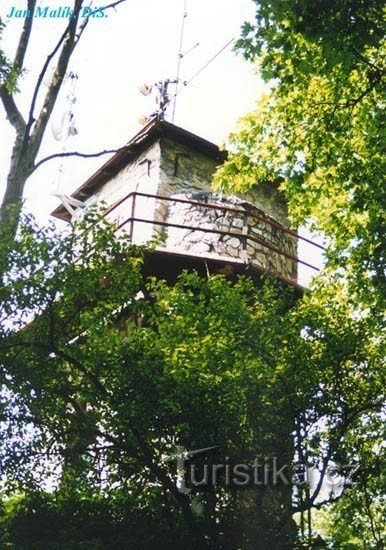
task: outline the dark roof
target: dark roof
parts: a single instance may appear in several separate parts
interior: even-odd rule
[[[163,120],[155,119],[149,123],[139,132],[124,146],[120,149],[100,168],[77,189],[73,192],[71,196],[82,201],[90,197],[105,183],[114,176],[124,167],[131,162],[137,157],[147,148],[160,138],[165,137],[170,138],[212,158],[216,160],[220,163],[224,161],[227,155],[226,151],[220,150],[218,146],[190,132]],[[69,220],[69,214],[63,205],[60,205],[50,214],[56,217],[65,220]]]

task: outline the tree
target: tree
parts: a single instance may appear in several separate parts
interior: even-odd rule
[[[366,423],[362,426],[358,426],[355,435],[355,448],[361,468],[356,472],[356,486],[341,499],[330,507],[322,517],[325,536],[332,548],[369,548],[380,549],[384,548],[386,542],[385,503],[386,488],[385,481],[385,455],[383,448],[385,439],[384,432],[384,418],[376,419],[376,423],[373,418],[368,418]]]
[[[67,19],[67,23],[58,41],[47,54],[46,58],[43,62],[33,91],[27,115],[23,116],[17,105],[16,94],[20,86],[25,68],[25,59],[29,48],[33,25],[34,17],[26,15],[13,61],[8,61],[4,53],[0,48],[0,99],[7,117],[15,132],[15,138],[12,154],[10,170],[8,175],[5,192],[0,209],[0,236],[11,244],[16,232],[20,215],[24,188],[27,180],[31,175],[42,163],[44,159],[37,160],[41,147],[46,129],[54,108],[72,56],[81,39],[83,34],[96,11],[105,10],[118,5],[125,0],[116,0],[102,7],[98,7],[93,10],[85,6],[84,0],[74,0],[72,11],[73,15]],[[47,75],[47,71],[53,67],[53,74],[48,90],[44,92],[43,82]],[[26,7],[29,13],[33,14],[37,4],[36,0],[27,0]],[[0,31],[5,27],[0,20]],[[85,16],[84,9],[89,10]]]
[[[259,302],[252,308],[254,289],[251,283],[242,280],[234,287],[222,277],[204,281],[194,274],[186,274],[173,288],[157,280],[143,281],[140,274],[141,256],[124,237],[116,239],[113,227],[100,232],[89,226],[65,238],[22,225],[18,247],[11,255],[13,280],[6,285],[7,301],[3,312],[11,319],[15,314],[15,325],[6,327],[2,345],[4,382],[15,401],[10,400],[4,420],[16,430],[4,449],[3,467],[13,481],[39,485],[48,475],[45,457],[66,465],[66,480],[61,479],[60,490],[69,494],[87,492],[90,484],[97,490],[108,489],[118,483],[129,492],[135,492],[136,506],[165,498],[163,514],[171,514],[171,524],[183,522],[193,538],[193,547],[216,546],[216,539],[231,536],[221,531],[230,520],[236,524],[230,509],[240,507],[239,499],[230,492],[227,498],[209,487],[208,493],[196,495],[205,507],[204,518],[196,518],[191,511],[190,498],[177,490],[174,464],[164,466],[160,457],[176,453],[176,442],[193,449],[216,445],[221,447],[219,460],[228,455],[233,461],[250,460],[258,443],[262,456],[279,456],[280,463],[292,458],[291,431],[284,427],[279,437],[268,441],[257,420],[265,414],[255,406],[255,393],[258,384],[262,398],[271,403],[271,416],[264,421],[266,429],[282,415],[283,400],[275,404],[270,395],[276,389],[268,384],[263,374],[255,380],[256,369],[263,371],[263,359],[252,358],[257,341],[251,340],[250,331],[257,333],[277,309],[285,309],[290,297],[272,300],[277,291],[267,288],[264,300],[273,302],[262,319],[258,316]],[[272,498],[270,505],[285,524],[290,520],[291,487],[283,486],[274,491],[287,505],[284,511]],[[30,441],[19,438],[26,425],[32,426]],[[28,327],[22,328],[30,311],[37,316]],[[217,513],[217,502],[224,500],[221,510]],[[284,525],[279,536],[288,537]]]
[[[247,548],[260,543],[260,548],[293,548],[297,535],[291,514],[317,504],[320,486],[306,499],[292,501],[294,460],[319,467],[323,478],[339,451],[344,462],[343,445],[377,403],[372,390],[382,391],[384,381],[373,374],[372,362],[378,361],[377,349],[367,352],[367,319],[351,319],[310,299],[299,302],[292,291],[268,279],[260,288],[244,277],[232,282],[219,275],[204,280],[194,273],[184,273],[173,286],[142,275],[142,250],[132,246],[127,236],[115,234],[115,228],[93,217],[64,236],[49,229],[39,229],[29,220],[21,225],[3,290],[1,317],[9,319],[2,326],[0,349],[2,357],[2,420],[7,430],[0,457],[10,493],[32,491],[31,500],[18,504],[4,526],[11,533],[22,516],[33,529],[34,521],[30,511],[36,499],[51,510],[61,526],[66,502],[95,500],[95,515],[106,498],[111,502],[110,514],[136,538],[148,516],[167,547]],[[201,487],[186,481],[192,493],[180,492],[174,460],[165,462],[163,457],[175,455],[178,443],[190,451],[218,445],[210,454],[191,462],[197,482],[205,476],[205,464],[210,467],[208,481]],[[256,465],[257,477],[244,484],[234,482],[236,465],[244,465],[250,473]],[[232,468],[230,482],[223,466],[214,480],[213,465],[225,464]],[[358,378],[354,365],[362,359],[362,378]],[[56,488],[52,496],[41,495],[44,487]],[[139,531],[127,527],[137,517]],[[85,504],[85,526],[91,520]],[[324,432],[314,429],[323,420]],[[286,476],[273,478],[275,470]],[[111,533],[108,518],[106,528]]]
[[[339,525],[349,521],[354,506],[363,511],[369,498],[383,490],[382,476],[377,476],[369,486],[369,476],[376,463],[375,454],[383,438],[384,392],[377,382],[372,389],[370,381],[375,379],[384,384],[385,376],[384,351],[385,225],[384,155],[385,13],[384,5],[376,0],[368,2],[343,1],[338,4],[322,0],[316,4],[304,1],[256,1],[256,23],[245,25],[237,47],[255,63],[272,90],[258,102],[257,110],[242,119],[237,130],[230,137],[230,159],[218,172],[217,183],[226,189],[241,190],[258,184],[261,180],[280,179],[288,200],[290,215],[295,226],[305,224],[325,235],[328,243],[325,270],[315,282],[306,303],[324,304],[326,317],[320,317],[314,326],[336,341],[337,347],[331,358],[333,386],[320,384],[319,404],[314,402],[316,412],[327,397],[326,391],[337,391],[336,412],[342,413],[340,427],[345,434],[337,446],[332,432],[326,434],[327,445],[335,449],[335,460],[342,464],[352,462],[359,464],[358,477],[361,485],[343,493],[334,511],[343,513]],[[339,360],[340,326],[335,324],[334,316],[342,323],[351,323],[354,318],[361,319],[366,326],[362,335],[352,333],[352,337],[361,339],[364,352],[353,356],[349,370]],[[383,543],[368,514],[379,514],[367,506],[366,519],[361,528],[374,548]],[[367,411],[365,401],[354,413],[356,397],[349,396],[354,378],[361,378],[366,387]],[[351,414],[358,414],[359,423],[352,429],[344,424]],[[375,447],[363,443],[367,439],[374,442]],[[343,386],[347,396],[342,399]],[[346,534],[353,525],[347,525]]]
[[[234,153],[218,175],[218,182],[233,189],[245,188],[262,179],[282,177],[294,225],[309,223],[311,227],[326,234],[329,241],[329,266],[337,278],[345,276],[354,300],[364,308],[382,306],[385,277],[385,228],[383,175],[385,170],[383,117],[385,74],[385,8],[381,1],[359,2],[349,0],[335,4],[322,0],[315,5],[305,1],[283,1],[267,2],[263,1],[257,3],[255,26],[246,23],[239,46],[247,58],[255,59],[263,77],[271,86],[271,92],[261,100],[256,111],[246,116],[230,139],[230,146]]]

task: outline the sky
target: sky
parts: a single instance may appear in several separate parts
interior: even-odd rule
[[[102,150],[119,148],[140,130],[139,117],[154,112],[156,105],[153,96],[143,97],[137,88],[144,83],[150,85],[162,79],[176,78],[182,23],[184,27],[180,76],[181,81],[188,81],[216,55],[231,39],[240,37],[242,23],[253,20],[255,4],[249,0],[128,0],[113,10],[108,11],[108,17],[91,20],[68,69],[79,76],[74,86],[69,79],[63,87],[41,149],[40,158],[62,151],[76,151],[91,153]],[[252,64],[234,52],[232,44],[227,47],[187,86],[182,88],[177,97],[174,123],[202,137],[221,145],[240,117],[252,109],[265,89]],[[50,161],[37,170],[28,181],[25,191],[26,209],[31,212],[44,224],[50,217],[50,212],[59,204],[54,192],[71,193],[106,161],[108,157],[94,159],[73,159]],[[26,60],[26,70],[16,100],[21,111],[26,114],[37,77],[44,61],[63,30],[67,19],[35,19],[30,46]],[[27,0],[3,0],[0,4],[0,16],[6,24],[2,45],[11,59],[15,50],[22,20],[8,17],[11,10],[24,9]],[[14,135],[0,107],[0,194],[4,189]],[[56,141],[52,135],[60,129],[63,116],[68,109],[71,90],[76,100],[73,107],[78,134],[64,141]],[[300,254],[320,266],[320,259],[313,249],[301,246]],[[38,0],[38,6],[53,9],[72,4],[54,0]],[[93,1],[93,7],[103,6],[103,2]],[[166,118],[171,119],[172,108]]]

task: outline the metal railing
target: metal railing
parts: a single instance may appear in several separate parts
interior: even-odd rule
[[[123,197],[106,210],[104,215],[107,216],[125,202],[131,203],[130,212],[130,216],[117,225],[118,230],[129,224],[129,235],[133,237],[135,224],[145,223],[167,228],[172,228],[209,233],[238,238],[242,244],[243,250],[246,250],[248,242],[251,241],[283,256],[295,262],[303,265],[315,271],[319,271],[319,268],[308,262],[298,257],[298,255],[284,250],[263,238],[250,234],[248,221],[252,219],[263,223],[276,229],[285,234],[289,235],[297,241],[302,241],[316,248],[323,250],[326,249],[321,245],[311,240],[284,226],[269,216],[262,215],[243,209],[207,202],[190,199],[184,199],[135,191],[129,193]],[[149,219],[136,216],[137,197],[143,197],[171,203],[181,203],[208,209],[220,210],[225,213],[229,212],[235,214],[239,214],[243,219],[243,223],[242,232],[234,231],[225,231],[221,229],[175,223],[170,221],[161,221],[153,219]]]

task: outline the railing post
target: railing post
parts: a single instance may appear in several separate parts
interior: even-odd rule
[[[131,212],[130,217],[131,221],[130,226],[130,236],[131,242],[133,241],[134,223],[134,218],[136,202],[136,192],[133,192],[132,197]]]
[[[247,249],[248,231],[248,212],[246,209],[243,214],[243,221],[242,236],[243,234],[242,241],[242,248],[241,259],[247,261],[248,259]]]

